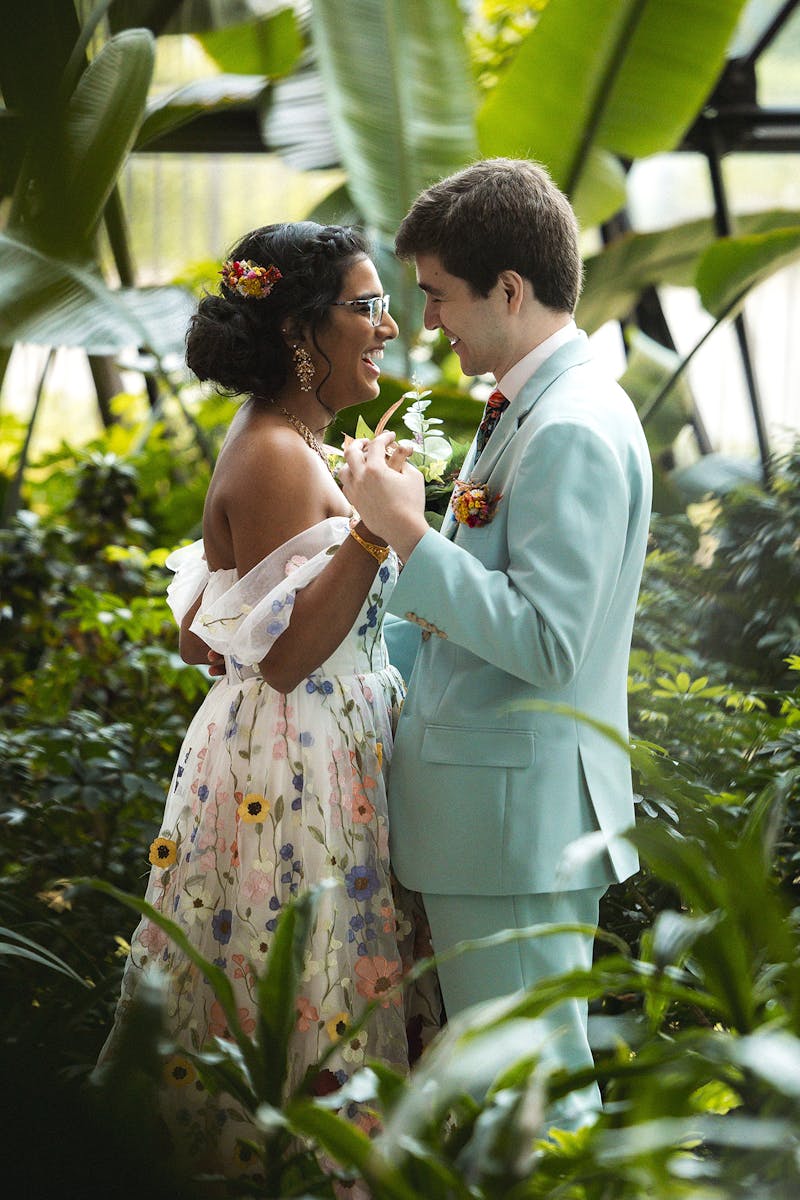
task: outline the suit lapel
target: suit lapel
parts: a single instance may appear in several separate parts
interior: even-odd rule
[[[474,463],[476,477],[485,482],[525,418],[546,390],[569,368],[591,358],[586,335],[580,330],[579,335],[563,345],[550,356],[526,383],[501,417],[483,452]]]
[[[473,478],[479,482],[486,482],[503,453],[527,415],[546,390],[569,368],[590,360],[591,355],[586,334],[580,330],[577,337],[564,344],[549,357],[528,381],[502,415],[482,454],[477,454],[476,438],[471,445],[457,479],[462,480]],[[451,540],[458,526],[449,503],[440,532]]]

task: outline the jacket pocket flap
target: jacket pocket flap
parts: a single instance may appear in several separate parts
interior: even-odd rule
[[[530,766],[534,760],[534,736],[532,732],[521,730],[452,727],[435,725],[426,728],[423,738],[421,753],[422,759],[432,763],[520,768]]]

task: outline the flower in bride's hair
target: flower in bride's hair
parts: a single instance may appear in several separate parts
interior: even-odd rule
[[[456,481],[451,500],[451,507],[456,521],[469,527],[475,527],[488,524],[493,518],[498,504],[502,497],[502,493],[491,494],[487,485],[470,480]]]
[[[225,285],[229,290],[247,298],[263,299],[269,296],[274,286],[283,276],[279,269],[273,265],[263,267],[249,260],[227,260],[219,272]]]

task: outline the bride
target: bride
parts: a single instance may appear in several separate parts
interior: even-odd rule
[[[177,761],[160,829],[151,846],[147,900],[180,925],[200,952],[226,972],[234,990],[242,1028],[256,1029],[255,984],[282,909],[298,892],[322,878],[333,877],[340,885],[324,893],[306,959],[292,1040],[287,1086],[291,1089],[332,1045],[336,1051],[312,1086],[319,1093],[336,1090],[370,1055],[401,1069],[439,1019],[432,993],[388,994],[412,961],[417,901],[390,880],[385,779],[404,685],[387,656],[380,625],[399,565],[392,551],[353,515],[333,477],[321,438],[338,411],[376,398],[384,345],[398,333],[365,241],[353,229],[304,223],[263,227],[243,237],[222,269],[218,292],[201,300],[187,337],[187,364],[199,378],[245,398],[224,441],[205,500],[202,540],[171,555],[170,606],[180,626],[180,650],[185,662],[207,663],[209,648],[224,657],[224,675],[216,681],[189,727]],[[241,1147],[254,1132],[229,1096],[222,1105],[205,1092],[182,1049],[199,1050],[211,1037],[228,1037],[224,1014],[205,980],[157,927],[145,917],[133,935],[114,1029],[100,1059],[109,1056],[144,969],[155,964],[168,975],[167,1024],[176,1050],[166,1064],[163,1112],[181,1151],[196,1166],[236,1173]],[[380,1001],[367,1028],[349,1039],[347,1028],[374,999]],[[355,1115],[368,1128],[372,1117]]]

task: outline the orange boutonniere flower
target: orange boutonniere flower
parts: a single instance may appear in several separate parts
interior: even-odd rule
[[[486,525],[493,519],[498,504],[502,497],[502,493],[491,494],[487,485],[469,480],[456,482],[451,500],[451,508],[457,521],[470,527]]]

